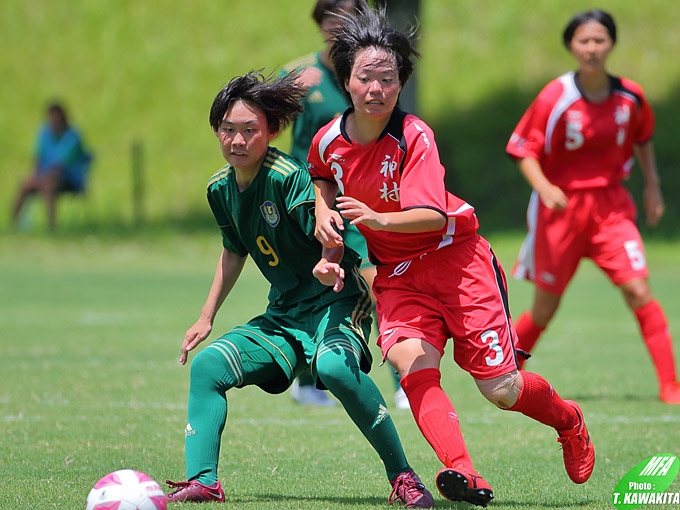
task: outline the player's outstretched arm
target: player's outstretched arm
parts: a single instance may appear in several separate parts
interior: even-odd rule
[[[223,248],[216,270],[213,282],[199,318],[186,332],[181,348],[181,354],[179,360],[180,364],[185,365],[188,358],[188,353],[208,337],[211,332],[215,316],[236,282],[243,268],[246,258]]]
[[[379,230],[403,233],[415,233],[437,231],[443,228],[446,222],[446,217],[441,213],[435,210],[426,208],[415,208],[402,211],[379,213],[371,209],[365,204],[349,196],[340,196],[338,200],[338,207],[343,218],[350,219],[352,225],[362,224],[373,230]]]
[[[337,196],[338,188],[337,184],[328,181],[320,180],[314,180],[315,202],[315,237],[321,242],[324,247],[331,248],[337,248],[344,245],[343,239],[340,231],[344,230],[344,226],[342,218],[338,212],[333,209],[333,205]]]
[[[323,248],[322,257],[313,269],[313,275],[323,284],[327,286],[332,286],[335,292],[340,292],[344,286],[345,270],[340,266],[340,262],[344,253],[344,245],[339,248]]]

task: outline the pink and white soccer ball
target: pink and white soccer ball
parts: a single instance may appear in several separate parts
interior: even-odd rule
[[[166,510],[166,503],[163,491],[157,482],[144,473],[130,469],[123,469],[108,474],[99,480],[90,491],[85,505],[86,510]]]

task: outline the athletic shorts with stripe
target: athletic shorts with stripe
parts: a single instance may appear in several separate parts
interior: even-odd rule
[[[476,379],[489,379],[506,374],[517,368],[514,340],[516,335],[509,315],[505,275],[488,242],[482,236],[476,235],[439,249],[414,260],[391,266],[379,266],[373,289],[377,297],[377,312],[380,335],[378,341],[384,360],[389,349],[401,339],[419,338],[433,345],[443,354],[449,338],[453,340],[453,354],[455,362]]]
[[[270,305],[265,313],[254,318],[245,325],[235,327],[226,334],[210,344],[205,350],[219,357],[233,372],[235,367],[243,367],[242,373],[238,374],[237,387],[256,385],[270,393],[280,393],[286,390],[298,374],[310,368],[318,387],[324,388],[318,379],[315,367],[317,359],[329,349],[341,349],[358,361],[362,371],[368,374],[373,360],[366,342],[370,335],[371,319],[371,300],[361,293],[347,298],[338,299],[334,301],[318,300],[301,302],[292,307],[281,308]]]
[[[600,267],[616,286],[633,279],[649,277],[642,240],[636,224],[636,207],[628,191],[621,185],[608,188],[600,188],[566,192],[569,204],[565,210],[551,210],[544,206],[536,193],[532,193],[527,214],[528,232],[513,271],[513,276],[519,279],[525,278],[534,281],[535,285],[547,292],[561,295],[574,275],[582,258],[590,258]]]

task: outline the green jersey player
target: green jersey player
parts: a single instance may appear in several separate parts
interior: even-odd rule
[[[381,458],[393,489],[389,501],[400,501],[408,508],[432,508],[433,498],[407,463],[397,432],[379,391],[367,374],[371,360],[365,340],[370,332],[370,302],[367,285],[358,272],[358,255],[351,249],[324,249],[314,236],[314,190],[305,163],[269,146],[269,142],[300,110],[303,91],[293,74],[270,80],[252,72],[232,80],[217,95],[210,111],[210,122],[228,164],[209,179],[208,201],[222,233],[223,247],[211,289],[197,322],[187,331],[181,349],[180,363],[186,364],[189,352],[210,335],[214,318],[240,274],[247,256],[251,256],[271,285],[267,310],[242,326],[235,327],[197,354],[192,361],[185,442],[187,482],[167,482],[175,490],[166,496],[168,501],[225,501],[217,472],[221,435],[226,422],[228,389],[255,384],[271,394],[285,391],[297,373],[310,369],[317,385],[329,389]],[[336,287],[327,287],[319,283],[312,273],[328,273],[335,272]]]

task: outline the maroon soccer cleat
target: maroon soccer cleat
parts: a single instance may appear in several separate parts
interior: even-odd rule
[[[580,422],[572,429],[568,431],[558,431],[559,436],[557,439],[562,445],[565,468],[570,479],[577,484],[582,484],[588,480],[593,470],[595,462],[595,451],[585,424],[582,412],[579,406],[575,402],[568,400],[564,401],[575,408]]]
[[[459,465],[454,468],[447,467],[440,470],[436,477],[437,488],[442,496],[451,501],[461,501],[484,507],[493,499],[494,495],[491,487],[482,477],[473,470],[463,465]]]
[[[400,501],[407,508],[434,508],[434,500],[432,495],[427,489],[412,469],[402,473],[390,482],[392,486],[392,491],[388,499],[388,503],[392,504],[396,501]]]
[[[171,488],[175,490],[165,496],[166,502],[225,502],[225,496],[218,480],[214,485],[207,486],[195,480],[191,480],[186,482],[172,482],[166,479],[166,484]]]

